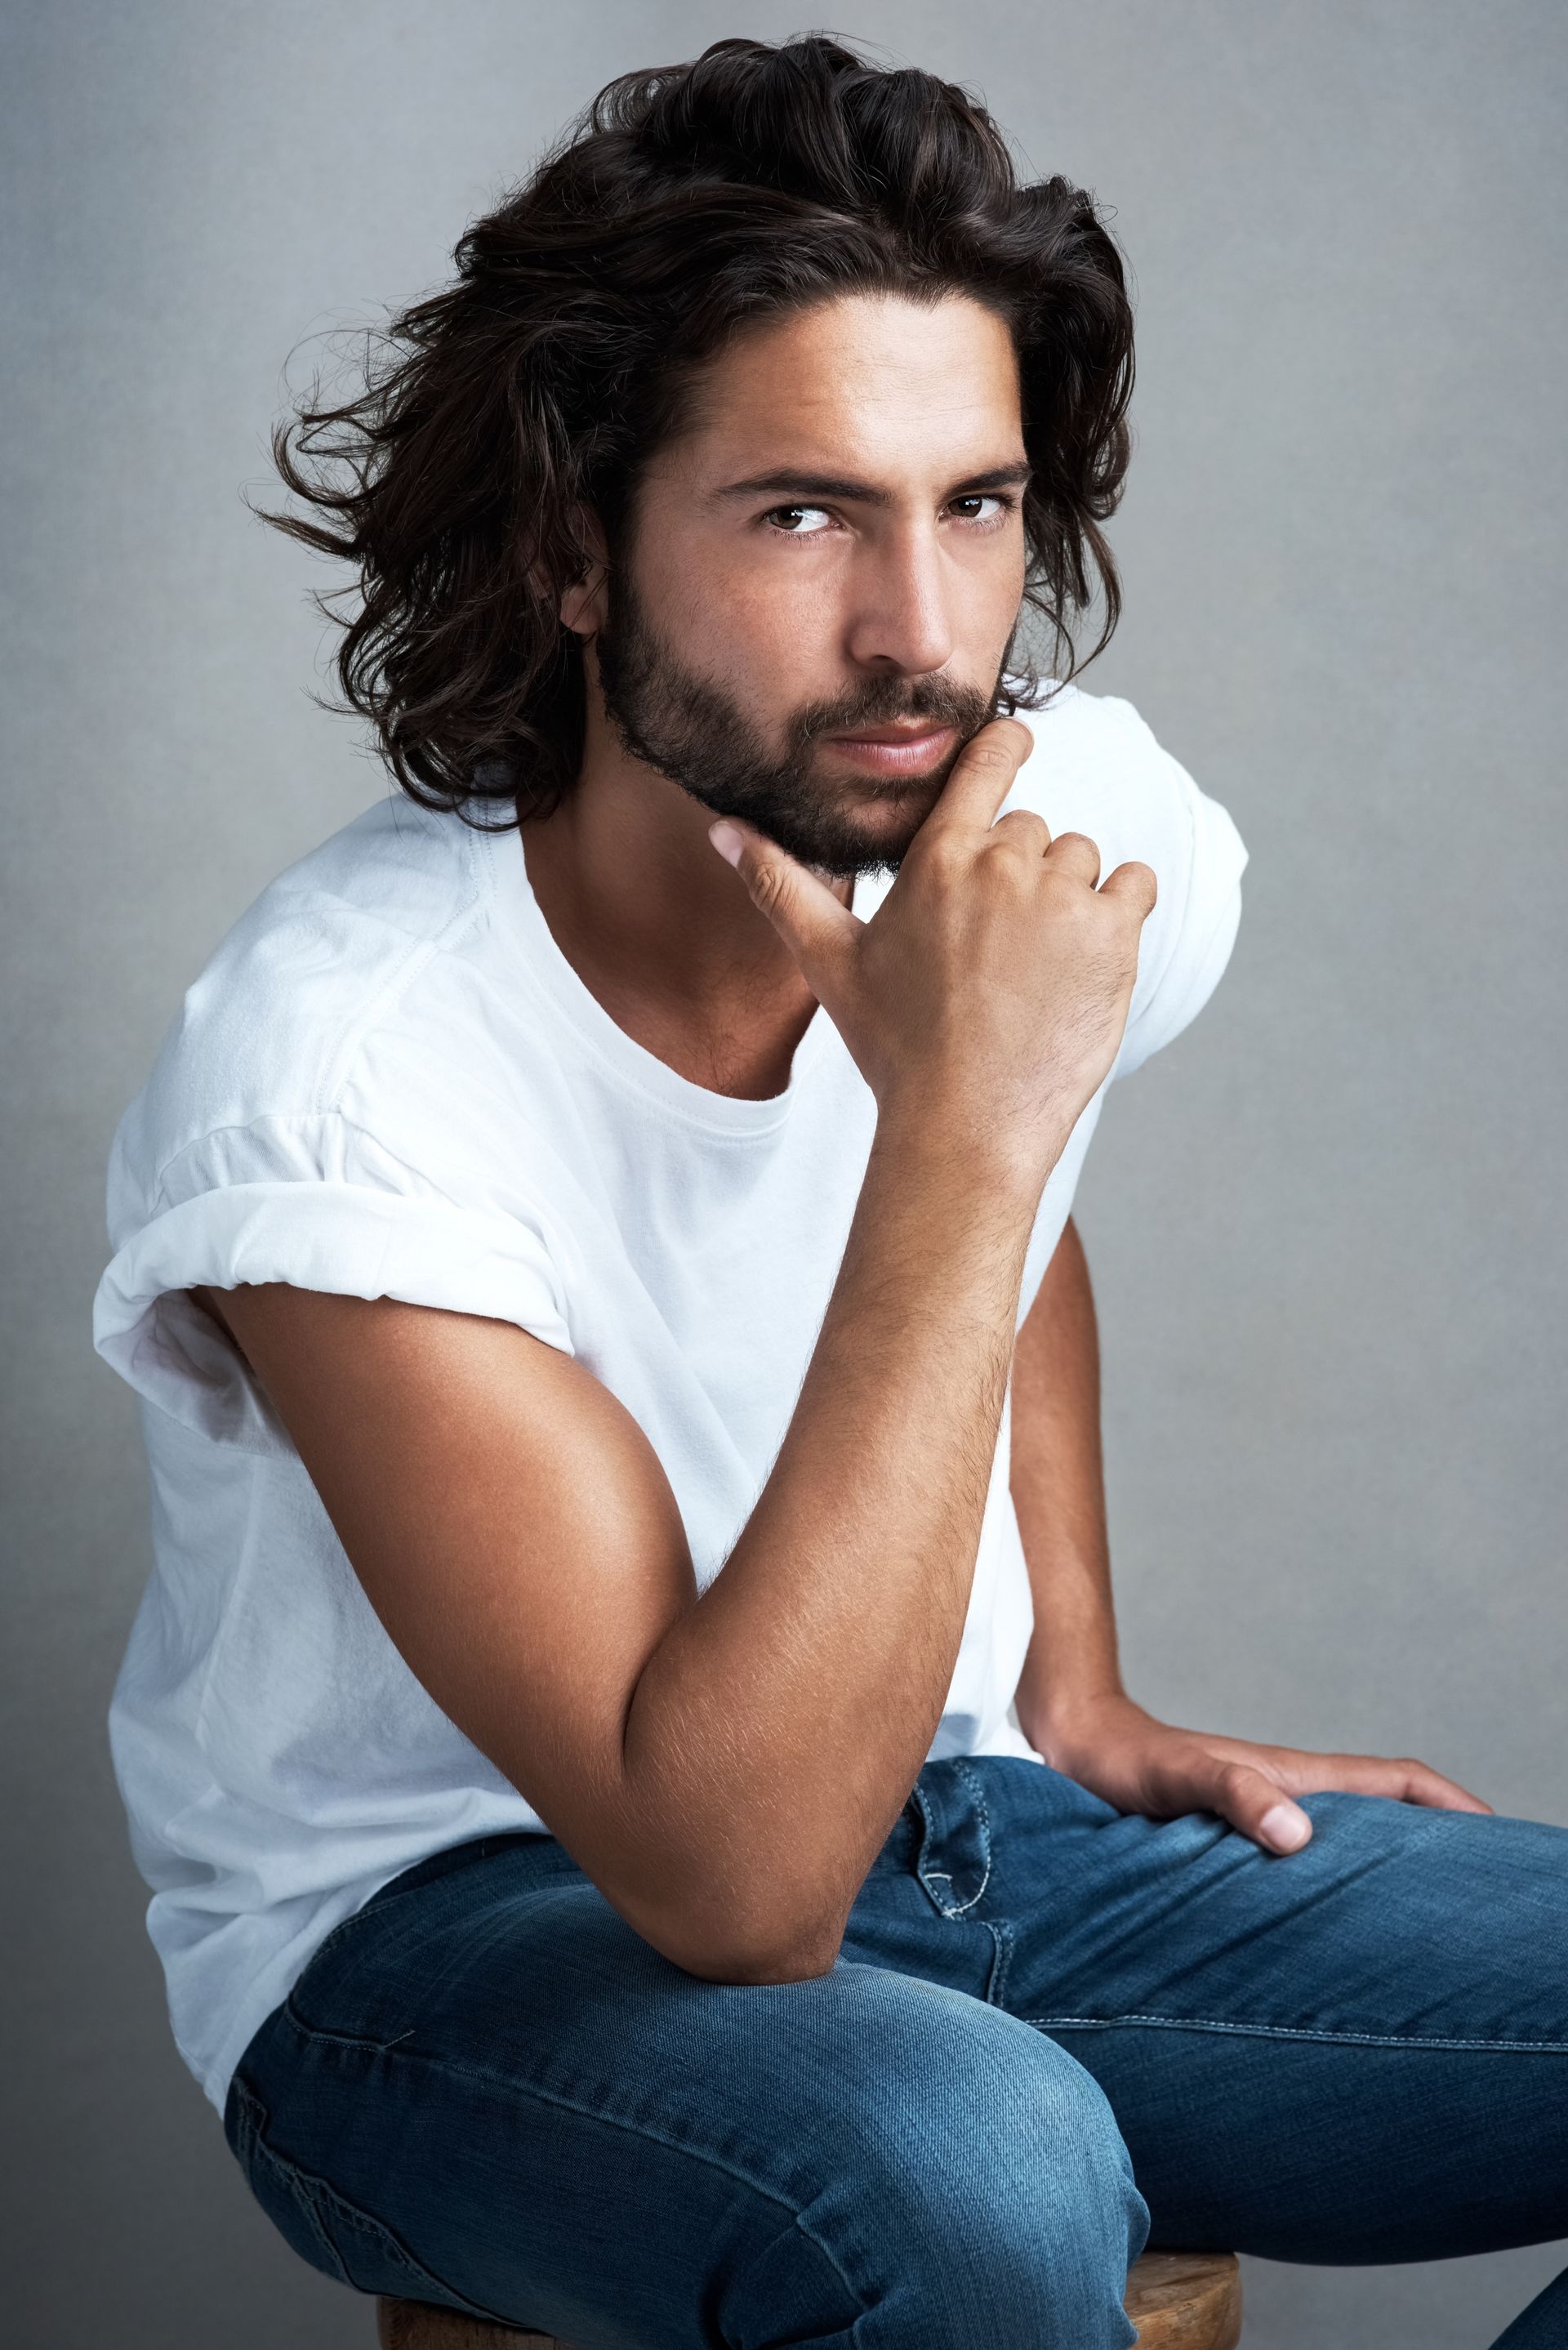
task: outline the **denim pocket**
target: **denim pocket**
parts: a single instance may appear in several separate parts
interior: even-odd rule
[[[294,2251],[319,2272],[363,2293],[413,2299],[446,2306],[493,2324],[506,2324],[504,2316],[467,2298],[421,2262],[391,2228],[341,2194],[328,2180],[280,2156],[266,2141],[268,2116],[263,2106],[237,2074],[232,2084],[227,2134],[254,2197]]]

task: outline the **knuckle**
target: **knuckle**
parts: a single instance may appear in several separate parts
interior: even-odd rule
[[[1007,717],[990,721],[971,739],[965,754],[971,761],[987,764],[1014,764],[1032,745],[1033,738],[1019,720]]]
[[[954,835],[942,832],[931,836],[924,842],[921,862],[935,880],[942,886],[955,886],[968,871],[971,861],[971,852],[966,843]]]
[[[1033,874],[1041,865],[1045,848],[1049,844],[1049,835],[1039,818],[1018,812],[1008,816],[992,827],[988,845],[992,853],[1017,863],[1021,870]]]
[[[791,894],[791,878],[786,868],[770,860],[758,860],[751,868],[748,878],[753,900],[763,912],[770,912],[785,906]]]

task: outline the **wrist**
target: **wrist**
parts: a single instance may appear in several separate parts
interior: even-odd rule
[[[1020,1686],[1014,1700],[1020,1725],[1033,1749],[1053,1767],[1061,1767],[1100,1741],[1118,1717],[1140,1713],[1118,1680],[1041,1690]]]
[[[876,1130],[877,1154],[908,1170],[923,1172],[938,1182],[949,1182],[971,1202],[983,1201],[1000,1215],[1022,1217],[1033,1223],[1046,1180],[1071,1136],[1070,1121],[1054,1128],[1043,1143],[1038,1134],[1027,1138],[1009,1131],[1004,1122],[941,1090],[912,1087],[879,1100]]]

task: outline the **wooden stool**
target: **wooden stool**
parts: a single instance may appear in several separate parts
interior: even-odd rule
[[[1145,2254],[1130,2272],[1125,2305],[1137,2329],[1140,2350],[1235,2350],[1241,2339],[1241,2299],[1238,2264],[1233,2254]],[[542,2350],[570,2350],[570,2346],[541,2334],[492,2325],[431,2305],[384,2298],[378,2303],[379,2336],[382,2350],[501,2350],[507,2341]]]

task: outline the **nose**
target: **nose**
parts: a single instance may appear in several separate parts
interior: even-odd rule
[[[947,602],[959,583],[949,580],[936,531],[911,524],[863,548],[857,576],[846,650],[851,660],[861,666],[890,666],[913,675],[941,670],[953,655],[955,639]]]

